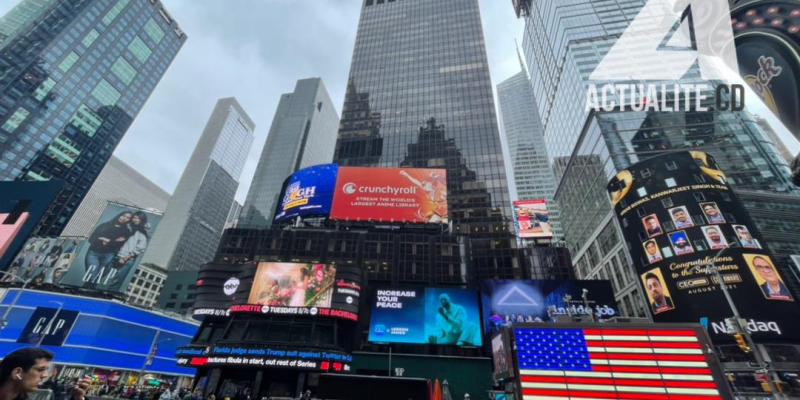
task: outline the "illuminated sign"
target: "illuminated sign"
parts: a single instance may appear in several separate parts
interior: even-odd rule
[[[192,347],[179,348],[176,352],[178,365],[195,366],[249,366],[257,368],[271,367],[296,369],[326,372],[347,372],[351,371],[352,356],[347,353],[293,348],[271,347],[212,346],[208,348]]]
[[[537,200],[526,200],[513,202],[516,228],[518,237],[523,238],[551,238],[553,235],[552,226],[549,220],[549,216],[545,199],[539,199]]]
[[[298,217],[315,216],[327,216],[330,212],[331,203],[337,175],[338,168],[337,164],[325,164],[311,167],[300,170],[291,175],[286,181],[283,197],[279,205],[274,218],[274,222],[281,222]]]

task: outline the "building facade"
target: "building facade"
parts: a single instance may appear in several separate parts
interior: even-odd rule
[[[187,39],[184,33],[159,1],[65,0],[24,0],[0,20],[0,170],[0,180],[62,180],[67,183],[34,233],[38,235],[59,235],[78,208],[129,127]]]
[[[264,228],[271,225],[281,192],[282,183],[290,175],[300,169],[315,165],[330,163],[333,157],[339,120],[338,114],[320,77],[298,80],[294,92],[282,94],[274,118],[244,205],[244,209],[238,225],[250,228]]]
[[[170,198],[170,194],[142,175],[120,159],[112,155],[108,162],[65,227],[62,236],[89,236],[107,203],[112,202],[163,212]]]
[[[787,165],[791,164],[795,157],[777,133],[772,127],[769,121],[757,115],[753,118],[757,124],[762,130],[770,141],[774,144],[780,155]]]
[[[555,241],[561,240],[563,234],[559,220],[558,207],[553,198],[555,191],[555,181],[547,153],[541,124],[532,87],[526,71],[524,70],[496,86],[500,112],[510,157],[508,161],[511,166],[515,186],[518,200],[545,199]]]
[[[243,166],[253,141],[254,123],[234,98],[226,98],[218,101],[169,203],[160,226],[143,258],[143,262],[157,265],[170,271],[191,270],[212,259],[234,200]]]
[[[243,209],[243,207],[238,201],[234,201],[228,214],[228,217],[226,218],[225,229],[232,228],[236,227],[240,216]]]
[[[126,290],[125,295],[126,302],[130,304],[147,308],[153,308],[156,304],[163,289],[168,276],[167,271],[164,269],[151,264],[139,265],[134,274]]]
[[[484,277],[514,278],[520,276],[521,269],[512,255],[515,251],[509,195],[492,91],[478,0],[440,1],[435,0],[393,1],[364,0],[362,8],[334,158],[334,162],[342,166],[354,166],[444,168],[448,174],[448,201],[453,233],[470,235],[483,241],[473,241],[473,256],[478,274]]]
[[[158,298],[158,309],[171,311],[179,314],[186,315],[192,308],[197,287],[198,271],[172,271],[166,279],[161,294]]]

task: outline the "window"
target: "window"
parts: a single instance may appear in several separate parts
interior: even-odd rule
[[[641,207],[637,209],[637,212],[638,216],[642,218],[646,216],[647,212],[645,208]]]
[[[151,49],[137,36],[131,42],[128,47],[128,48],[140,62],[145,63],[149,58],[152,53]]]
[[[59,69],[64,72],[68,72],[74,64],[78,61],[80,57],[74,52],[70,52],[65,58],[59,65]]]
[[[183,285],[182,284],[178,284],[177,286],[176,284],[175,290],[181,290],[183,289]]]
[[[177,295],[176,293],[172,293],[171,295],[170,293],[170,299],[177,299]]]
[[[122,57],[120,57],[111,68],[112,72],[124,83],[128,86],[130,84],[137,74],[137,70],[132,66]]]
[[[644,197],[648,195],[647,194],[646,188],[642,187],[638,189],[637,188],[637,192],[640,197]]]
[[[667,169],[670,171],[677,170],[677,164],[673,161],[668,161],[666,164]]]
[[[703,193],[699,192],[695,192],[694,195],[695,200],[699,202],[705,201],[706,199]]]
[[[667,178],[665,181],[666,185],[671,188],[677,186],[677,184],[674,178]]]
[[[156,21],[151,18],[146,24],[144,28],[145,31],[152,40],[157,44],[162,40],[165,35],[164,31],[160,27]]]
[[[673,207],[674,204],[670,197],[662,199],[662,204],[664,208],[668,208]]]
[[[109,82],[104,79],[102,79],[95,88],[92,92],[92,95],[102,104],[106,106],[112,106],[116,104],[121,96],[121,93],[112,86]]]
[[[20,106],[2,126],[2,129],[10,133],[15,131],[25,120],[29,116],[30,112],[26,109]]]
[[[651,176],[651,171],[648,169],[646,168],[641,171],[641,177],[643,178],[647,178]]]
[[[102,22],[107,26],[111,24],[125,7],[126,7],[130,0],[117,0],[116,3],[107,14],[103,17]]]
[[[52,158],[63,165],[68,168],[72,167],[81,153],[81,151],[75,147],[75,144],[69,137],[62,134],[53,141],[46,151],[46,155]]]
[[[40,84],[34,92],[33,97],[39,102],[43,101],[53,88],[56,83],[52,78],[48,78]]]
[[[83,38],[82,43],[85,47],[89,48],[100,35],[99,32],[94,29],[93,29]]]
[[[93,111],[87,106],[82,104],[70,121],[70,124],[77,128],[83,133],[92,138],[104,121]]]
[[[168,304],[167,302],[165,308],[170,309],[175,308],[175,303],[173,302],[169,302]]]

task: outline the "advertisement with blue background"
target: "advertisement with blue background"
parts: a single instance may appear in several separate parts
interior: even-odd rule
[[[158,350],[152,364],[147,367],[147,372],[163,373],[175,375],[193,376],[196,371],[192,368],[181,367],[176,364],[175,349],[188,345],[198,329],[196,322],[177,319],[132,307],[114,301],[30,290],[24,290],[9,314],[7,327],[0,331],[0,354],[7,354],[19,348],[29,346],[45,335],[41,346],[56,353],[54,363],[63,364],[138,371],[144,364],[149,350],[157,334]],[[17,294],[19,289],[11,289],[6,292],[0,305],[1,316]],[[49,324],[51,337],[45,329]]]
[[[283,196],[278,203],[278,208],[275,213],[274,222],[278,223],[298,217],[315,216],[329,216],[337,178],[338,164],[324,164],[310,167],[298,171],[288,178],[284,187]]]
[[[387,343],[434,344],[440,345],[481,346],[482,342],[480,330],[480,314],[475,291],[462,289],[436,288],[389,289],[376,289],[371,314],[369,340],[373,342]]]
[[[550,321],[549,310],[551,316],[583,315],[592,313],[597,321],[619,316],[618,308],[610,282],[606,280],[576,280],[560,281],[538,280],[483,280],[480,285],[481,299],[483,308],[484,332],[489,333],[496,332],[500,326],[511,326],[515,323]],[[587,292],[588,309],[582,297],[584,288]],[[570,296],[570,301],[565,300],[565,296]]]

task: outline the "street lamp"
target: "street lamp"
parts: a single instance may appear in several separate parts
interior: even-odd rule
[[[143,383],[144,373],[147,366],[151,364],[157,350],[158,344],[172,340],[168,338],[162,340],[158,340],[158,339],[162,330],[158,329],[149,349],[148,354],[142,367],[139,373],[138,382],[137,386],[141,386]]]
[[[22,286],[15,296],[13,301],[5,311],[3,315],[0,319],[0,330],[4,329],[8,323],[7,318],[11,310],[16,304],[21,294],[24,290],[29,282],[23,279],[19,276],[15,274],[8,272],[4,271],[0,271],[0,275],[9,276],[14,279],[20,280],[23,284]]]
[[[779,394],[772,380],[769,376],[769,372],[767,364],[764,361],[759,348],[755,344],[746,326],[742,326],[740,322],[742,319],[728,291],[728,289],[719,271],[716,266],[716,260],[726,251],[731,247],[728,245],[723,248],[712,258],[712,262],[710,268],[718,282],[720,287],[723,292],[730,307],[733,313],[735,321],[735,326],[738,326],[745,339],[752,350],[753,354],[760,369],[767,370],[767,382],[772,394],[772,398],[778,398]]]
[[[52,328],[53,324],[57,319],[59,314],[64,306],[64,302],[54,301],[52,300],[48,303],[54,303],[60,305],[53,317],[48,324],[44,327],[40,338],[35,347],[40,347],[51,328]]]

